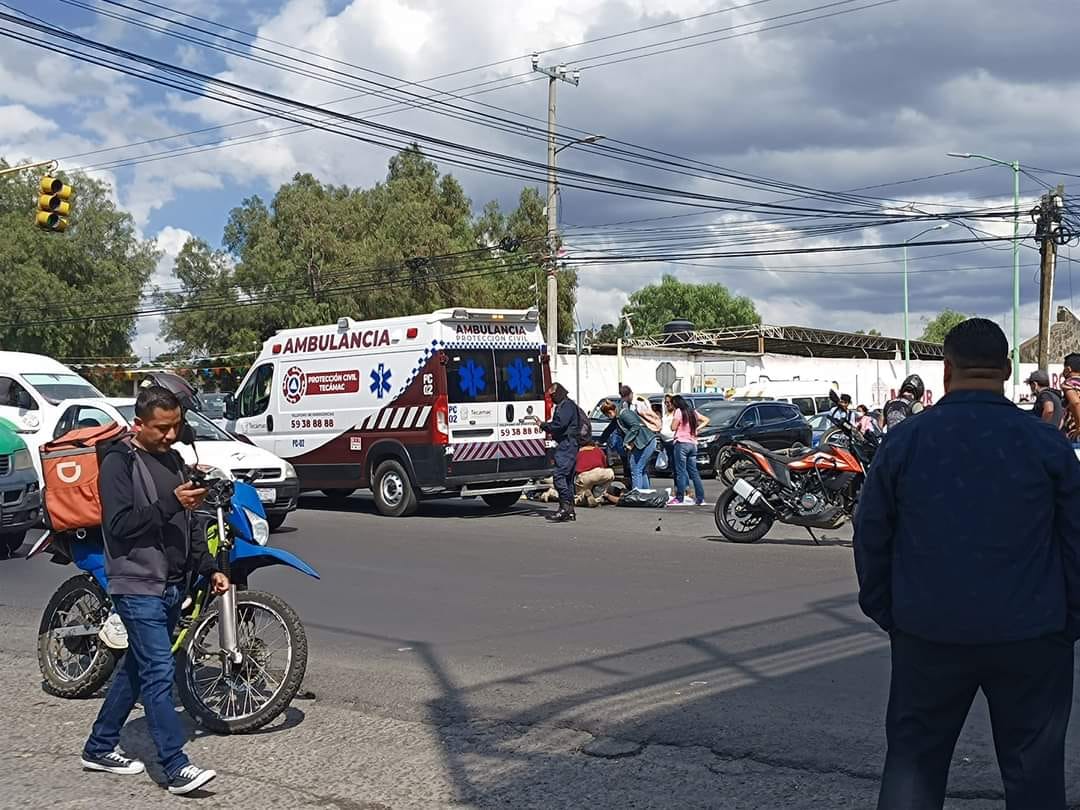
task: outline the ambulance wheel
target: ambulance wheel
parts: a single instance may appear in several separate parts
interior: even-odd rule
[[[507,493],[494,493],[481,496],[484,502],[490,507],[495,510],[500,511],[508,509],[519,501],[521,497],[521,492],[516,491]]]
[[[267,516],[267,521],[271,531],[277,531],[283,526],[288,516],[288,513],[281,513]]]
[[[374,501],[380,514],[393,517],[409,516],[416,512],[418,504],[416,495],[406,470],[397,460],[391,459],[379,464],[375,471],[373,482]]]

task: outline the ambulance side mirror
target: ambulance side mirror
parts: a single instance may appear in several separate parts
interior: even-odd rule
[[[234,420],[238,418],[238,411],[237,402],[233,393],[226,393],[224,401],[224,415],[227,420]]]

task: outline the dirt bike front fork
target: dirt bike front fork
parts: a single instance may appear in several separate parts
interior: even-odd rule
[[[239,648],[238,639],[238,626],[236,602],[236,586],[231,583],[231,571],[228,564],[228,554],[227,549],[219,558],[223,567],[223,573],[230,577],[230,586],[228,590],[219,596],[219,642],[222,653],[233,664],[242,663],[243,655]],[[224,540],[226,536],[226,526],[223,508],[219,505],[217,512],[218,536]]]

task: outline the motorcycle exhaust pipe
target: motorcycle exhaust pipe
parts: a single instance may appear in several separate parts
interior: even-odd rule
[[[756,506],[762,504],[775,513],[775,509],[768,502],[762,492],[744,479],[738,478],[733,487],[735,494],[752,506]]]

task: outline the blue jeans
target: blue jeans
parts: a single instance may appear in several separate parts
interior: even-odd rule
[[[655,438],[643,447],[633,449],[630,454],[631,484],[633,489],[651,489],[651,483],[647,471],[649,463],[656,452],[657,442]]]
[[[676,442],[675,447],[675,465],[676,491],[673,497],[678,501],[682,502],[688,483],[688,476],[694,485],[696,503],[703,504],[705,499],[704,487],[697,464],[697,443]]]
[[[127,630],[129,646],[104,701],[84,749],[90,756],[103,756],[117,747],[122,729],[140,694],[151,736],[157,749],[160,763],[169,780],[190,762],[182,749],[187,738],[172,699],[174,665],[171,651],[172,633],[178,621],[184,592],[178,586],[168,586],[163,596],[113,596],[114,605]]]

